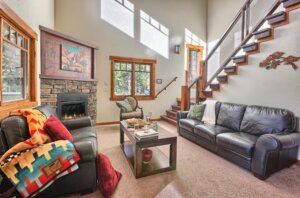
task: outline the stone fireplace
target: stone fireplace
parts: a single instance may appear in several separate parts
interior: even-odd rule
[[[41,81],[41,104],[56,107],[59,119],[70,119],[83,116],[90,116],[95,124],[96,123],[97,107],[97,81],[95,78],[95,62],[97,46],[92,45],[56,31],[40,26],[41,34],[41,73],[40,77]]]
[[[97,109],[96,103],[97,105],[97,95],[96,97],[97,89],[97,82],[89,82],[70,80],[41,79],[41,105],[49,105],[57,108],[57,112],[61,119],[64,119],[64,111],[68,110],[72,113],[84,114],[90,116],[95,123],[96,119]],[[71,117],[71,114],[66,116]],[[62,105],[65,105],[64,109]]]

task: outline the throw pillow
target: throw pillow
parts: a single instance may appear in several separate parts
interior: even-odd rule
[[[72,136],[68,130],[61,122],[59,119],[52,115],[47,119],[47,120],[45,123],[45,130],[52,139],[53,141],[62,140],[66,140],[73,141],[73,137]]]
[[[216,107],[216,102],[218,101],[214,100],[207,100],[202,103],[205,104],[206,104],[206,108],[204,113],[202,121],[206,123],[213,124],[213,125],[216,124],[216,115],[215,111]]]
[[[116,104],[124,113],[128,113],[133,111],[132,107],[131,106],[128,102],[127,100],[122,100],[124,101],[117,101]]]
[[[98,156],[98,181],[99,181],[98,185],[99,189],[103,194],[105,198],[110,198],[114,192],[122,176],[122,174],[114,169],[108,157],[105,155],[101,153],[99,153]]]
[[[197,105],[192,105],[190,108],[189,112],[187,116],[187,118],[191,119],[195,119],[201,121],[203,117],[206,106],[206,104],[201,104]]]

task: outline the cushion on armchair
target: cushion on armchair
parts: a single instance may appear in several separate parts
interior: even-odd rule
[[[133,111],[133,110],[127,99],[126,99],[122,101],[117,101],[116,104],[123,112],[128,113]]]

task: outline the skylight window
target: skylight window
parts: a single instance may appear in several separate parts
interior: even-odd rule
[[[140,13],[140,21],[141,29],[140,42],[161,55],[168,59],[169,55],[169,32],[168,28],[159,23],[159,22],[148,15],[148,14],[141,10]]]
[[[128,35],[132,37],[134,37],[134,4],[127,0],[101,0],[101,18],[113,26],[117,28]]]

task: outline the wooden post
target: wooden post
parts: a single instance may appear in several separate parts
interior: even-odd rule
[[[189,109],[189,90],[187,85],[183,86],[182,85],[181,92],[181,111],[185,111]]]
[[[203,60],[202,62],[201,60],[200,65],[200,74],[202,77],[200,81],[199,93],[199,97],[202,98],[204,98],[204,96],[202,92],[204,91],[204,87],[206,82],[207,77],[206,72],[206,65]]]

